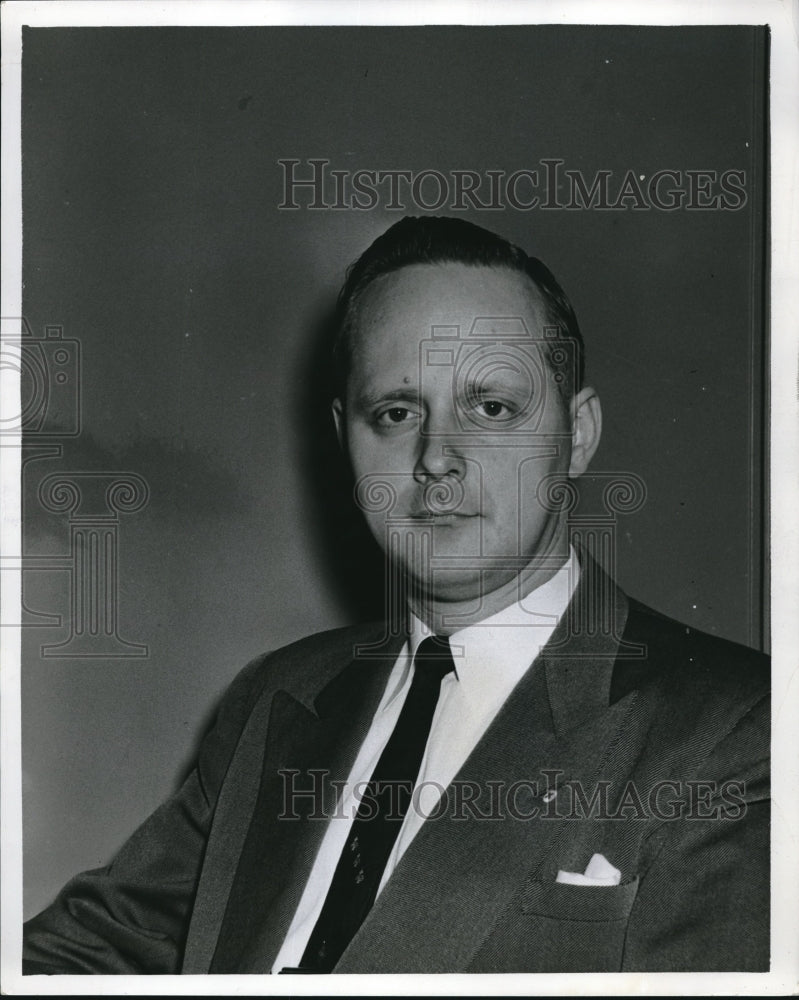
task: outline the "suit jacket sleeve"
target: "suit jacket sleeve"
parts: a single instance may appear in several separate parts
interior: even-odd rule
[[[138,828],[107,867],[85,872],[69,881],[52,905],[24,926],[23,974],[47,973],[167,974],[179,972],[193,901],[217,796],[253,698],[255,676],[264,659],[260,657],[242,670],[225,695],[214,726],[202,744],[197,764],[179,791]]]
[[[769,966],[769,805],[768,760],[769,698],[762,700],[720,741],[695,775],[693,802],[686,799],[681,819],[664,823],[647,840],[643,853],[650,861],[643,868],[624,947],[623,971],[767,971]]]

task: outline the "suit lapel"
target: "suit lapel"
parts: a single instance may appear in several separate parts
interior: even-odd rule
[[[428,819],[407,850],[362,927],[343,956],[335,972],[462,972],[528,878],[554,878],[558,867],[568,867],[567,847],[559,843],[564,824],[543,818],[554,810],[543,798],[566,782],[592,783],[601,770],[630,708],[631,695],[609,707],[609,694],[620,634],[626,617],[626,598],[595,565],[586,560],[580,587],[550,641],[510,697],[448,789],[446,807],[439,819]],[[605,590],[605,621],[614,625],[598,629],[591,608],[599,586]],[[462,796],[480,788],[477,815],[463,807]]]
[[[290,924],[326,828],[324,818],[335,806],[335,789],[331,782],[345,780],[366,734],[402,639],[394,643],[393,656],[354,660],[324,688],[310,708],[287,693],[279,690],[273,698],[268,723],[268,737],[259,790],[236,870],[210,971],[252,973],[269,972]]]

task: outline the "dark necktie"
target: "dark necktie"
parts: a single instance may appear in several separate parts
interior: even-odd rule
[[[434,635],[421,643],[415,657],[412,683],[395,727],[379,759],[363,797],[338,863],[323,907],[303,955],[298,971],[323,973],[331,971],[362,923],[375,900],[386,864],[409,806],[429,734],[442,680],[454,667],[448,640]]]

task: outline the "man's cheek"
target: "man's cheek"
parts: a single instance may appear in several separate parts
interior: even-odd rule
[[[365,517],[369,530],[382,549],[386,551],[388,542],[387,535],[387,529],[385,519],[378,515],[366,513]]]
[[[372,496],[379,505],[382,513],[410,513],[409,502],[419,488],[414,475],[414,459],[407,449],[398,446],[380,447],[373,446],[369,448],[363,448],[352,457],[352,466],[356,480],[356,495],[365,494]]]

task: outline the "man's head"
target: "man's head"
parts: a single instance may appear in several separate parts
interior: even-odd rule
[[[438,603],[484,603],[487,596],[513,584],[527,566],[525,590],[550,574],[566,550],[565,520],[551,502],[553,484],[584,471],[598,443],[601,417],[596,394],[582,386],[582,343],[575,316],[562,290],[545,266],[489,232],[456,219],[403,219],[377,240],[351,268],[340,298],[340,323],[337,356],[342,367],[334,414],[339,434],[355,472],[357,496],[372,532],[387,554],[421,592]]]
[[[471,266],[508,269],[525,276],[543,304],[548,327],[554,333],[551,342],[544,345],[550,367],[560,374],[558,386],[565,403],[582,387],[584,376],[584,348],[582,335],[571,303],[555,277],[543,262],[501,237],[462,219],[428,216],[403,218],[378,237],[350,267],[338,299],[334,356],[336,384],[339,394],[343,393],[350,367],[353,333],[356,327],[359,301],[371,283],[382,276],[415,264],[459,263]]]

